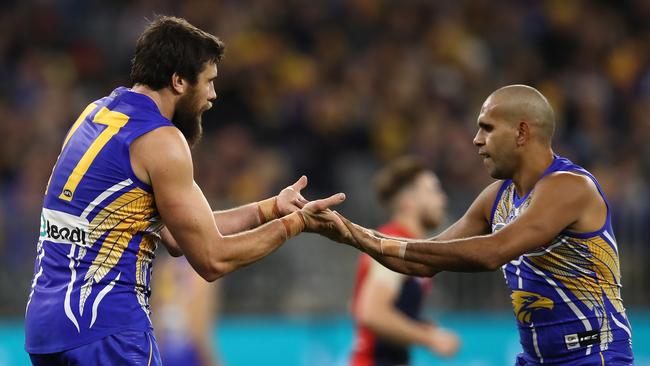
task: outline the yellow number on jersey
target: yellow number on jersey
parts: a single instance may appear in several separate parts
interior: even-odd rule
[[[110,140],[129,120],[129,116],[122,113],[108,110],[106,107],[102,107],[94,118],[92,122],[107,125],[107,126],[92,143],[88,149],[77,164],[68,178],[59,197],[61,200],[71,201],[75,191],[79,183],[100,151]]]
[[[69,139],[75,132],[80,125],[90,113],[96,109],[97,105],[92,103],[86,107],[77,119],[73,125],[70,129],[67,135],[61,148],[62,152],[65,147]],[[46,187],[45,194],[47,194],[54,170],[54,166],[53,168]],[[60,154],[57,158],[57,163],[60,156]]]

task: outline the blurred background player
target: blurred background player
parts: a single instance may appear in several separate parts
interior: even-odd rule
[[[199,276],[186,261],[173,258],[163,253],[157,260],[153,281],[152,306],[157,310],[152,317],[163,365],[174,366],[216,366],[221,364],[216,347],[216,341],[213,335],[217,322],[221,289],[221,280],[209,284]]]
[[[459,339],[454,333],[443,329],[430,322],[421,320],[420,313],[425,294],[430,290],[431,279],[407,276],[388,269],[364,253],[360,256],[353,301],[353,314],[356,321],[356,329],[353,350],[350,365],[355,366],[386,365],[409,365],[409,345],[419,345],[428,348],[432,353],[445,357],[453,356],[459,348]],[[446,197],[435,174],[424,165],[420,160],[413,157],[403,157],[392,162],[378,173],[375,182],[378,198],[390,213],[390,221],[377,230],[382,233],[393,236],[412,238],[425,238],[428,232],[437,227],[443,219],[446,205]]]

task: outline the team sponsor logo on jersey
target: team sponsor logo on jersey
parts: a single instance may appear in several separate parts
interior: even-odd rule
[[[554,305],[553,301],[550,299],[535,293],[524,291],[515,290],[511,294],[514,311],[518,321],[523,324],[530,323],[533,312],[545,309],[549,310],[553,309]]]
[[[566,345],[569,350],[596,344],[600,344],[600,332],[595,330],[572,334],[566,335],[564,336]]]
[[[74,244],[86,247],[91,245],[87,241],[88,236],[87,232],[88,226],[88,221],[83,218],[59,211],[52,210],[43,208],[41,216],[40,241],[46,240],[53,243]]]

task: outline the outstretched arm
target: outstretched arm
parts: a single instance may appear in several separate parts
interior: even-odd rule
[[[489,232],[490,219],[492,204],[495,200],[502,181],[498,181],[491,184],[482,191],[462,217],[448,228],[438,235],[428,241],[439,240],[448,240],[464,238],[486,234]],[[405,258],[397,258],[383,255],[380,253],[375,253],[370,255],[389,268],[402,273],[419,276],[432,276],[441,271],[434,267],[415,261],[411,261]],[[422,240],[416,239],[412,239],[407,242],[422,242]],[[402,241],[405,239],[399,238],[384,238]]]
[[[427,264],[382,254],[381,250],[375,251],[363,246],[351,235],[352,230],[358,234],[366,232],[367,236],[382,239],[393,239],[393,241],[414,243],[423,241],[419,239],[408,239],[393,237],[371,231],[358,225],[352,223],[337,213],[338,217],[323,216],[323,219],[335,222],[344,222],[348,226],[342,230],[344,234],[337,238],[330,236],[333,240],[353,246],[362,251],[366,252],[381,264],[394,271],[414,276],[425,277],[430,277],[441,271]],[[496,197],[501,181],[492,184],[485,189],[472,204],[464,216],[437,237],[445,239],[461,238],[485,234],[489,229],[489,221],[492,205]]]
[[[298,181],[282,190],[278,195],[259,202],[252,203],[231,209],[213,212],[214,220],[222,235],[229,235],[252,229],[272,220],[280,218],[302,208],[307,201],[300,193],[302,189],[306,187],[307,183],[307,176],[302,176]],[[167,228],[165,226],[161,233],[162,240],[169,253],[173,256],[180,256],[183,254],[178,244]]]
[[[606,213],[604,203],[591,179],[581,175],[570,173],[557,173],[545,178],[537,184],[535,193],[528,208],[515,220],[496,233],[467,238],[441,241],[425,241],[417,243],[408,243],[403,241],[382,239],[345,222],[356,242],[369,253],[401,259],[426,265],[436,270],[461,271],[465,272],[494,270],[511,260],[534,249],[545,246],[562,231],[569,230],[580,232],[595,231],[603,225]]]
[[[351,222],[336,212],[334,215],[339,215],[331,220],[339,220],[345,225],[347,232],[345,236],[340,240],[334,239],[335,240],[353,246],[362,251],[367,253],[375,260],[391,270],[408,275],[420,277],[431,277],[440,271],[426,264],[410,261],[401,258],[397,258],[383,255],[379,252],[377,252],[365,247],[365,244],[357,240],[358,233],[352,234],[354,232],[363,232],[367,235],[382,240],[399,240],[404,238],[396,238],[385,236],[360,226]]]
[[[301,232],[305,227],[303,216],[300,212],[295,212],[280,219],[273,220],[252,230],[225,236],[219,230],[207,200],[193,178],[192,162],[189,147],[180,131],[171,127],[163,127],[144,135],[132,144],[132,157],[145,172],[152,185],[157,209],[166,226],[191,265],[198,274],[208,281],[212,281],[230,272],[260,259],[272,252],[289,238]],[[323,210],[344,200],[344,195],[340,194],[325,199],[311,202],[311,206]]]

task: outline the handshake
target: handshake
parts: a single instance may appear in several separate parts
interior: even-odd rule
[[[282,190],[278,196],[273,199],[273,207],[265,208],[263,202],[260,206],[260,217],[266,217],[271,215],[266,213],[273,209],[275,217],[281,217],[286,228],[288,237],[295,235],[302,231],[320,234],[334,241],[352,246],[364,252],[382,253],[382,244],[393,244],[381,242],[397,242],[393,240],[383,240],[375,236],[371,231],[353,223],[343,216],[330,208],[343,202],[346,197],[344,193],[338,193],[323,199],[308,201],[299,193],[307,184],[307,176],[302,176],[296,183]],[[294,211],[298,215],[291,215]],[[289,218],[288,214],[292,216],[293,220]]]

